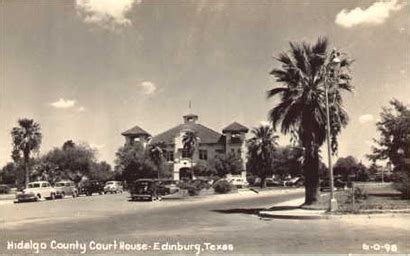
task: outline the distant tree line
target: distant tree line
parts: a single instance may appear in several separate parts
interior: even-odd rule
[[[38,152],[42,141],[42,135],[40,127],[38,123],[31,119],[24,118],[19,120],[17,126],[13,128],[11,132],[13,149],[12,154],[13,161],[6,164],[0,171],[0,182],[13,185],[20,187],[27,185],[28,181],[45,180],[53,184],[54,182],[65,179],[69,179],[78,182],[84,179],[95,179],[103,181],[113,178],[116,173],[113,173],[110,165],[104,161],[99,162],[96,158],[96,151],[91,148],[85,143],[77,144],[70,140],[66,141],[61,147],[57,147],[51,150],[42,156],[38,156]]]
[[[386,160],[390,161],[394,167],[394,171],[399,177],[396,186],[402,193],[404,198],[410,198],[410,128],[410,107],[396,99],[392,99],[388,107],[384,107],[380,115],[380,120],[376,124],[380,137],[374,140],[376,144],[372,149],[372,154],[368,155],[369,159],[373,161]]]

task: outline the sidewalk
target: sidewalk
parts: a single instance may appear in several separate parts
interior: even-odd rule
[[[382,210],[378,209],[368,210],[363,210],[356,214],[350,213],[343,213],[339,212],[331,213],[324,210],[315,210],[303,209],[298,207],[304,203],[304,198],[300,198],[280,203],[275,205],[268,210],[260,211],[258,215],[263,218],[288,219],[323,219],[346,218],[350,219],[355,218],[362,218],[364,215],[367,218],[382,218],[391,217],[402,216],[409,217],[410,209],[388,209]]]
[[[3,194],[1,195],[0,196],[0,205],[9,204],[13,204],[14,200],[15,200],[16,196],[15,194]]]
[[[305,198],[299,198],[292,200],[288,201],[277,204],[268,210],[262,211],[259,212],[259,216],[263,218],[291,219],[327,219],[330,217],[325,210],[314,210],[302,209],[298,207],[303,204]]]

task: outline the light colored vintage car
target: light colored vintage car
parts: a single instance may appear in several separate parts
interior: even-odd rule
[[[231,176],[226,178],[227,181],[232,185],[238,188],[242,188],[248,186],[249,184],[242,176],[236,175],[231,175]]]
[[[104,189],[104,193],[122,193],[123,191],[123,186],[121,182],[119,181],[107,181],[105,184]]]
[[[66,196],[78,197],[78,190],[74,182],[69,180],[64,180],[55,183],[54,188],[56,193],[56,197],[60,198],[64,198]]]
[[[16,196],[17,202],[32,201],[36,201],[40,199],[51,199],[51,200],[55,199],[56,193],[55,189],[51,186],[49,182],[45,181],[38,181],[36,182],[32,182],[28,184],[27,188],[22,191],[17,193]]]

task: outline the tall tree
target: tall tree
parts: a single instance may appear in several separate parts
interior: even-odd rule
[[[198,139],[195,132],[191,130],[186,130],[183,135],[182,138],[183,149],[186,153],[188,156],[192,158],[195,151],[198,140]]]
[[[295,141],[299,141],[305,149],[303,168],[305,179],[305,205],[316,203],[319,193],[319,149],[326,139],[326,120],[325,87],[329,85],[329,95],[331,123],[331,140],[333,153],[337,153],[337,136],[340,132],[342,127],[346,126],[348,122],[348,114],[343,108],[342,91],[352,91],[352,85],[349,70],[352,60],[347,59],[345,55],[338,56],[339,61],[337,69],[332,69],[332,62],[335,58],[334,52],[328,52],[328,39],[320,37],[314,45],[305,42],[299,43],[290,43],[290,52],[281,53],[276,59],[281,63],[281,67],[274,69],[271,73],[282,86],[274,88],[268,91],[268,98],[279,96],[280,102],[270,111],[269,116],[274,128],[280,126],[282,133],[286,134],[290,133]]]
[[[294,147],[290,146],[283,147],[277,147],[273,154],[273,159],[274,173],[283,178],[289,175],[293,176],[300,175],[302,170],[301,166],[303,158],[303,151],[299,148]]]
[[[144,147],[139,143],[132,145],[127,145],[120,147],[116,153],[115,166],[115,170],[116,176],[120,179],[125,180],[128,184],[132,184],[136,179],[145,178],[155,178],[157,175],[156,171],[155,166],[151,160],[144,153]]]
[[[24,184],[25,175],[24,172],[25,171],[20,164],[17,164],[13,162],[8,162],[0,171],[0,183],[14,185],[17,187],[21,187],[22,184]]]
[[[148,146],[148,155],[151,160],[155,165],[157,169],[157,173],[158,179],[159,179],[161,175],[160,174],[163,168],[164,160],[165,158],[164,153],[166,148],[166,144],[163,142],[161,141],[156,143],[150,144]]]
[[[39,124],[32,119],[26,119],[26,118],[18,120],[18,126],[13,128],[11,132],[13,147],[12,158],[17,161],[23,157],[25,172],[25,187],[29,182],[29,166],[30,154],[39,150],[41,144],[42,138],[41,130]]]
[[[68,140],[65,142],[64,143],[62,147],[62,150],[65,150],[63,151],[68,150],[74,148],[76,145],[72,140]]]
[[[399,188],[403,193],[403,197],[410,198],[410,168],[408,160],[410,156],[410,107],[395,99],[390,101],[390,106],[383,108],[380,121],[376,125],[381,137],[375,140],[377,146],[373,148],[373,153],[368,156],[372,161],[383,160],[389,160],[394,166],[394,171],[400,175],[402,181]]]
[[[191,170],[191,174],[193,174],[193,169],[192,171],[193,163],[193,156],[195,152],[197,145],[198,141],[198,137],[196,135],[195,131],[191,130],[186,130],[183,135],[182,137],[183,151],[190,159]]]
[[[252,129],[251,133],[254,134],[252,138],[248,140],[247,144],[248,150],[248,167],[253,170],[257,170],[257,174],[261,179],[261,187],[265,187],[265,181],[268,176],[272,176],[273,172],[274,164],[273,166],[274,160],[273,156],[275,149],[277,146],[277,142],[278,136],[275,135],[271,126],[262,126]]]
[[[342,176],[344,180],[348,180],[349,175],[353,175],[357,176],[359,172],[364,166],[360,163],[359,163],[355,157],[351,156],[346,156],[348,157],[342,157],[338,158],[338,159],[334,165],[334,171],[335,175],[340,175]]]
[[[396,99],[390,100],[390,106],[383,108],[381,115],[380,113],[381,120],[376,125],[381,137],[375,140],[377,146],[372,148],[373,153],[367,157],[373,161],[380,160],[390,160],[396,168],[404,168],[404,157],[400,150],[407,151],[410,147],[410,108]]]
[[[209,166],[211,171],[215,173],[217,176],[222,177],[226,177],[227,174],[231,174],[236,175],[240,174],[243,170],[243,162],[241,158],[238,154],[233,153],[229,153],[227,154],[219,154],[217,155],[213,158],[209,160],[208,161]]]
[[[90,178],[90,173],[95,162],[96,164],[95,150],[91,149],[87,144],[75,144],[71,141],[67,141],[70,143],[65,142],[61,148],[54,148],[41,157],[40,162],[42,164],[36,165],[37,173],[48,173],[49,181],[64,179],[68,179],[79,182],[84,176]]]

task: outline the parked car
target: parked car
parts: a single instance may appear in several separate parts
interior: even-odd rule
[[[78,196],[78,189],[77,189],[75,184],[73,181],[65,180],[66,181],[62,181],[56,182],[54,188],[56,192],[56,197],[60,198],[64,198],[66,196],[70,196],[74,197]]]
[[[104,193],[122,193],[123,191],[123,187],[121,182],[119,181],[107,181],[105,184],[104,189]]]
[[[10,191],[10,187],[8,185],[4,184],[0,184],[0,194],[8,194]]]
[[[177,184],[176,181],[172,180],[159,180],[158,185],[158,194],[162,196],[175,193],[179,191],[180,191],[180,189]]]
[[[304,179],[305,178],[297,176],[299,177],[295,177],[285,180],[284,182],[284,186],[291,186],[300,187],[304,185]]]
[[[283,186],[283,181],[272,178],[267,178],[265,179],[266,185],[266,186],[270,187],[275,186]]]
[[[96,180],[88,180],[84,181],[79,184],[78,192],[79,196],[80,194],[84,194],[88,196],[90,196],[94,193],[103,194],[104,192],[104,184]]]
[[[238,188],[241,188],[249,185],[249,184],[244,178],[240,177],[234,177],[232,178],[227,180],[230,184]]]
[[[140,179],[135,181],[135,182],[131,187],[130,192],[132,201],[133,200],[148,200],[152,201],[157,200],[161,200],[161,196],[159,192],[160,188],[159,181],[154,179]]]
[[[342,180],[338,178],[334,179],[334,190],[342,190],[346,188],[347,186],[347,182],[345,182]],[[329,179],[325,179],[320,182],[320,191],[330,191],[330,181]]]
[[[51,199],[51,200],[55,199],[56,193],[55,189],[51,186],[49,182],[45,181],[39,181],[37,182],[32,182],[28,184],[27,188],[16,194],[16,198],[18,202],[31,201],[36,201],[43,198],[46,199]]]

